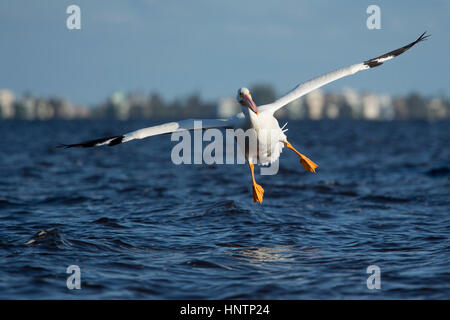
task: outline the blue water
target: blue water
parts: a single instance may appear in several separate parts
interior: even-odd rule
[[[54,149],[55,145],[127,132],[151,124],[147,122],[72,121],[38,122],[0,121],[0,262],[0,298],[20,299],[104,299],[108,298],[163,299],[307,299],[450,299],[450,123],[321,121],[290,122],[288,134],[291,143],[321,166],[316,174],[306,173],[294,153],[286,149],[282,153],[279,173],[274,176],[255,176],[265,190],[263,205],[252,204],[250,177],[247,165],[173,165],[169,153],[174,144],[167,135],[110,147],[90,149]],[[66,285],[68,265],[78,265],[81,270],[81,290],[69,290]],[[381,289],[368,290],[366,267],[377,264],[381,271]]]

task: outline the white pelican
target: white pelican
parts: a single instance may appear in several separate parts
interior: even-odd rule
[[[210,119],[202,120],[202,128],[212,128],[225,127],[244,130],[253,129],[257,137],[258,147],[254,152],[249,151],[248,145],[240,145],[241,149],[246,150],[246,158],[251,172],[253,197],[254,202],[262,203],[264,190],[261,186],[256,183],[254,175],[254,164],[263,165],[271,164],[278,159],[284,146],[295,152],[299,157],[301,163],[307,171],[314,172],[318,165],[295,149],[288,141],[283,129],[274,116],[274,112],[291,102],[316,89],[336,80],[356,73],[360,71],[376,67],[408,50],[416,44],[430,37],[424,32],[418,39],[405,46],[372,59],[336,70],[300,84],[283,96],[272,103],[258,107],[254,102],[248,88],[242,88],[238,90],[237,99],[243,111],[228,119]],[[152,136],[194,129],[194,121],[201,121],[198,119],[190,119],[177,122],[171,122],[134,131],[123,135],[104,138],[74,144],[62,145],[62,147],[90,147],[107,145],[111,146],[137,139],[142,139]]]

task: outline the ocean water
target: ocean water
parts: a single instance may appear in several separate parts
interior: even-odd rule
[[[110,147],[83,149],[55,149],[56,145],[123,133],[152,124],[144,121],[58,121],[46,122],[4,121],[0,124],[0,298],[7,299],[450,299],[450,123],[402,122],[306,121],[288,123],[290,142],[319,165],[316,175],[305,172],[294,153],[286,149],[282,152],[279,173],[273,176],[256,175],[257,182],[265,188],[263,205],[253,205],[249,170],[246,165],[174,165],[169,158],[174,144],[167,135]],[[67,283],[69,265],[79,266],[81,273],[81,289],[68,290]],[[369,289],[367,268],[372,265],[379,266],[381,289]]]

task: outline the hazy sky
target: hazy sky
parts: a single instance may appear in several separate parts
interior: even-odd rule
[[[347,86],[379,93],[404,94],[414,90],[424,94],[444,94],[450,97],[450,35],[450,1],[341,1],[183,0],[135,0],[131,1],[95,0],[27,0],[0,0],[0,88],[11,88],[18,96],[27,90],[37,95],[65,97],[77,103],[92,104],[100,102],[116,90],[148,92],[157,91],[167,98],[182,97],[197,91],[206,99],[213,99],[223,96],[234,96],[238,88],[256,83],[270,83],[280,95],[302,81],[346,65],[361,62],[413,41],[425,30],[432,34],[432,38],[385,65],[336,82],[325,88],[337,91]],[[67,30],[66,25],[66,9],[71,3],[81,7],[81,30]],[[367,6],[375,3],[381,7],[381,30],[370,30],[366,28]]]

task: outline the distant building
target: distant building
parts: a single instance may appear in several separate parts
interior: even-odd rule
[[[290,103],[286,106],[287,113],[287,117],[294,120],[307,118],[307,107],[305,101],[306,100],[302,97]]]
[[[344,101],[344,102],[349,109],[347,117],[356,119],[362,117],[362,101],[361,97],[358,92],[350,88],[345,88],[342,93]]]
[[[123,92],[115,92],[110,96],[108,106],[111,110],[110,109],[111,116],[120,120],[126,120],[129,118],[130,108],[131,110],[131,105],[129,101]]]
[[[30,120],[34,120],[35,118],[35,109],[36,99],[29,97],[23,99],[18,103],[16,111],[17,118],[21,119]]]
[[[232,116],[241,111],[241,107],[240,106],[234,98],[220,98],[217,104],[216,111],[217,117],[222,118],[228,118]]]
[[[381,94],[383,95],[379,95],[380,109],[380,119],[383,120],[394,120],[395,118],[395,111],[393,105],[392,97],[391,96],[386,94]]]
[[[35,115],[38,120],[47,120],[51,119],[55,117],[55,110],[54,108],[51,104],[44,100],[39,100],[35,105]]]
[[[395,114],[395,119],[404,120],[408,119],[409,114],[406,100],[404,98],[400,98],[398,97],[393,100],[393,106]]]
[[[449,116],[447,113],[447,109],[445,105],[441,99],[437,98],[433,98],[428,102],[427,107],[427,116],[428,120],[439,120],[447,118]]]
[[[364,119],[371,120],[379,119],[381,114],[380,101],[377,95],[373,94],[365,94],[362,99],[363,108],[363,112],[362,113]]]
[[[15,101],[15,97],[13,92],[7,89],[3,89],[1,90],[0,91],[0,118],[9,119],[9,118],[13,118],[15,115],[15,109],[14,105]]]
[[[329,119],[335,119],[339,117],[341,112],[342,100],[342,96],[334,93],[330,93],[325,95],[325,105],[324,109],[323,116]]]
[[[325,103],[325,99],[324,95],[321,90],[317,89],[319,90],[315,90],[310,93],[306,95],[306,101],[308,108],[309,114],[309,118],[314,119],[312,120],[317,120],[321,119],[323,115],[323,111]]]

